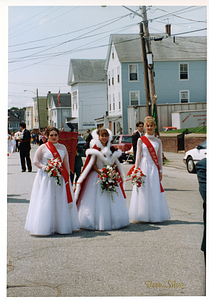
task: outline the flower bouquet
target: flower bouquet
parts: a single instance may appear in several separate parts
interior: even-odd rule
[[[130,180],[132,181],[132,185],[136,185],[137,191],[138,194],[138,188],[141,187],[142,184],[144,187],[144,177],[146,177],[145,173],[144,175],[140,168],[135,168],[137,169],[134,169],[132,173],[129,175],[131,178]]]
[[[117,167],[116,166],[106,165],[102,168],[100,176],[99,174],[98,177],[100,179],[97,183],[101,182],[101,186],[102,190],[101,194],[103,194],[104,191],[107,191],[109,196],[111,196],[112,201],[114,202],[112,193],[115,192],[118,194],[116,187],[118,187],[122,179],[117,171]]]
[[[59,160],[58,158],[52,158],[54,159],[49,159],[46,167],[46,172],[48,173],[48,177],[53,177],[55,181],[56,185],[60,185],[61,186],[60,178],[61,176],[61,168],[62,164]]]

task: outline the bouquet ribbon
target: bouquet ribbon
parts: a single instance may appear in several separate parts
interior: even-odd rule
[[[65,182],[66,191],[67,195],[68,203],[74,202],[73,201],[70,189],[69,180],[69,174],[67,170],[63,164],[60,170]],[[48,142],[44,144],[46,145],[52,154],[54,158],[58,158],[62,163],[62,160],[59,153],[54,145],[49,141]]]

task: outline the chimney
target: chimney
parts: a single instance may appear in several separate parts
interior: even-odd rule
[[[170,37],[171,33],[171,24],[166,24],[165,26],[165,30],[166,34],[168,34]]]

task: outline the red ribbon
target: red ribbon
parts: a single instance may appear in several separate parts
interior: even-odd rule
[[[66,190],[68,202],[69,203],[73,202],[73,201],[70,189],[69,180],[69,174],[65,166],[64,167],[63,163],[60,169],[62,175],[64,179],[65,183]],[[54,145],[49,141],[48,142],[44,144],[46,145],[52,154],[54,158],[58,158],[62,163],[62,160],[59,153]]]
[[[160,173],[159,164],[158,160],[157,155],[153,146],[149,140],[146,136],[142,136],[141,139],[147,147],[150,154],[154,162],[157,167],[159,173]],[[164,192],[164,190],[160,181],[160,186],[161,192]]]

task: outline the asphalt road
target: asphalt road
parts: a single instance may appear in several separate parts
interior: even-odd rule
[[[163,183],[171,216],[170,220],[158,224],[138,223],[132,223],[125,228],[113,231],[94,231],[80,230],[70,235],[55,235],[47,237],[39,237],[31,236],[24,230],[24,226],[33,182],[37,170],[35,166],[32,173],[21,173],[18,153],[12,153],[8,158],[8,188],[7,211],[7,297],[59,297],[130,296],[205,296],[205,274],[204,257],[200,248],[203,234],[202,201],[198,189],[197,174],[188,174],[182,160],[184,155],[173,153],[164,153],[169,161],[163,170]],[[129,205],[132,187],[130,181],[126,183],[127,208]],[[125,174],[129,169],[131,164],[123,164]],[[32,158],[37,146],[33,146],[31,153]]]

